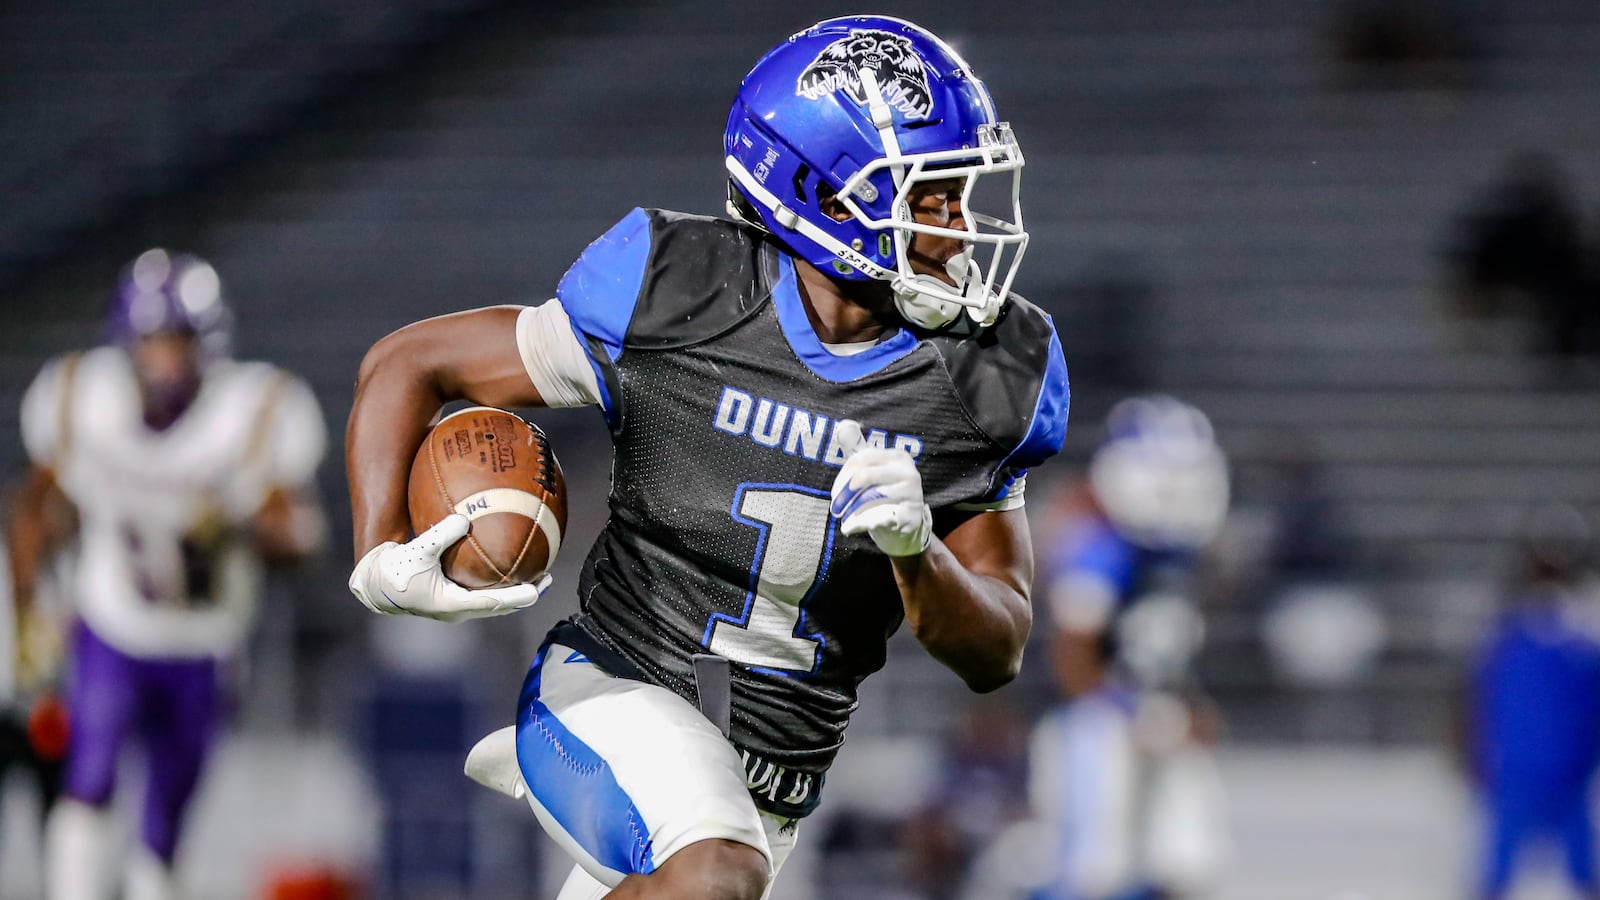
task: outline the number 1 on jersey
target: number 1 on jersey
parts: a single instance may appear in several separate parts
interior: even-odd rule
[[[816,667],[822,639],[798,634],[802,606],[816,584],[825,576],[832,549],[833,529],[827,492],[795,485],[745,483],[737,489],[731,513],[736,520],[761,532],[752,566],[751,580],[740,619],[720,614],[711,617],[703,643],[713,653],[756,669],[808,673]]]

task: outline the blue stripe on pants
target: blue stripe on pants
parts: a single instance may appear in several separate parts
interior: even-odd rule
[[[636,805],[618,783],[607,761],[566,728],[540,698],[540,685],[548,648],[542,648],[531,666],[519,697],[516,740],[519,765],[531,794],[584,850],[603,866],[625,874],[649,874],[655,870],[649,831]]]

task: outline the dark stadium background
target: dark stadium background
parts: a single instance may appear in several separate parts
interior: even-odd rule
[[[1036,531],[1047,532],[1054,487],[1083,464],[1110,404],[1134,391],[1169,391],[1207,411],[1234,466],[1236,511],[1212,574],[1204,680],[1229,721],[1222,758],[1233,796],[1237,854],[1223,898],[1435,898],[1455,895],[1468,875],[1470,805],[1448,769],[1449,707],[1462,661],[1491,609],[1531,509],[1551,501],[1600,514],[1600,380],[1585,353],[1552,350],[1536,303],[1486,311],[1459,299],[1470,211],[1486,204],[1513,153],[1547,153],[1593,238],[1600,187],[1600,10],[1593,0],[1263,0],[961,3],[884,0],[871,10],[908,17],[950,39],[988,84],[1027,153],[1024,205],[1032,241],[1016,287],[1055,316],[1073,378],[1069,453],[1030,484]],[[337,536],[326,562],[273,585],[241,692],[235,739],[213,776],[186,862],[205,896],[257,896],[271,873],[324,865],[373,879],[383,838],[416,849],[411,894],[458,863],[474,873],[474,897],[528,896],[566,866],[516,805],[468,789],[448,748],[386,733],[382,684],[469,682],[466,732],[508,722],[521,667],[546,626],[573,609],[576,565],[604,515],[607,439],[594,411],[540,413],[573,487],[573,531],[551,596],[519,617],[373,637],[379,626],[348,594],[348,506],[338,445],[360,355],[381,334],[417,318],[491,303],[540,303],[584,245],[637,204],[716,214],[723,198],[720,135],[737,79],[770,44],[821,16],[861,11],[834,3],[374,0],[61,0],[0,6],[0,432],[14,436],[20,392],[49,355],[99,340],[99,314],[118,267],[151,244],[198,252],[216,264],[238,319],[237,353],[286,365],[316,386],[335,439],[320,478]],[[1262,597],[1289,575],[1273,569],[1264,529],[1296,464],[1317,468],[1333,557],[1314,577],[1362,600],[1326,640],[1350,642],[1351,671],[1319,676],[1274,663]],[[896,639],[888,669],[868,684],[831,796],[885,791],[964,719],[971,699],[910,641]],[[0,897],[32,895],[31,840],[16,798],[0,821]],[[1038,652],[1020,681],[993,699],[1030,717],[1052,696]],[[445,785],[418,798],[372,787],[383,777]],[[416,765],[384,777],[365,754],[382,746]],[[20,440],[0,441],[0,464],[21,471]],[[784,894],[811,897],[802,860]]]

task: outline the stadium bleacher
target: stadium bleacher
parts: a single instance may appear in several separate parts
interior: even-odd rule
[[[1512,150],[1537,145],[1572,161],[1586,191],[1600,186],[1600,173],[1581,168],[1600,143],[1592,106],[1600,14],[1584,0],[1462,6],[1496,37],[1466,87],[1343,88],[1323,44],[1336,4],[1232,0],[1191,8],[1145,0],[1119,4],[1024,3],[992,15],[952,3],[919,4],[912,13],[968,48],[1024,139],[1029,223],[1035,237],[1020,289],[1057,313],[1069,357],[1098,358],[1097,318],[1065,301],[1084,266],[1101,253],[1123,254],[1159,273],[1139,354],[1151,382],[1208,410],[1243,479],[1263,467],[1274,434],[1301,429],[1328,463],[1371,578],[1399,635],[1421,635],[1396,658],[1435,660],[1413,679],[1418,704],[1440,691],[1466,628],[1425,628],[1454,585],[1495,579],[1524,508],[1537,499],[1563,499],[1600,512],[1600,477],[1592,463],[1600,416],[1590,391],[1544,389],[1542,360],[1525,352],[1510,326],[1495,341],[1467,340],[1441,309],[1439,249],[1452,216]],[[245,17],[179,15],[180,5],[112,16],[84,0],[33,13],[6,12],[5,57],[31,73],[14,113],[33,138],[11,131],[0,177],[20,199],[0,220],[0,271],[27,274],[10,298],[8,321],[23,322],[44,308],[66,315],[46,325],[8,328],[0,341],[0,422],[13,422],[16,394],[44,354],[92,336],[93,312],[116,264],[155,232],[208,254],[223,272],[246,324],[243,347],[310,374],[338,424],[361,349],[384,331],[419,316],[487,303],[539,301],[583,244],[636,203],[715,213],[722,195],[717,143],[731,87],[758,50],[822,9],[740,5],[611,3],[554,22],[533,10],[456,0],[412,0],[379,16],[368,6],[303,2],[256,9]],[[184,174],[205,163],[202,136],[250,135],[273,121],[272,137],[208,181],[204,198],[185,193]],[[1080,455],[1094,441],[1094,422],[1124,385],[1079,369],[1072,445]],[[942,683],[906,652],[876,691],[940,690]],[[401,61],[391,51],[424,43],[443,17],[472,9],[477,23]],[[117,219],[132,191],[157,194],[159,215]],[[396,78],[341,83],[357,62],[380,72],[388,60]],[[190,57],[163,51],[200,38],[212,51]],[[566,439],[581,448],[601,439],[594,424]],[[62,250],[58,237],[87,231],[95,240]],[[239,60],[268,60],[248,78],[234,71]]]

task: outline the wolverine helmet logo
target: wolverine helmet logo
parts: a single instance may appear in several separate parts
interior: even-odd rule
[[[859,75],[861,69],[871,69],[880,87],[884,100],[906,119],[925,120],[931,112],[932,99],[924,64],[906,37],[879,30],[853,29],[850,34],[829,44],[799,75],[796,92],[813,101],[838,91],[845,91],[857,104],[866,105],[868,100]]]

